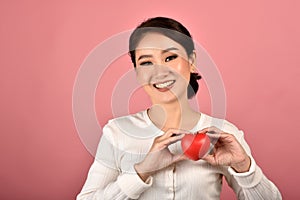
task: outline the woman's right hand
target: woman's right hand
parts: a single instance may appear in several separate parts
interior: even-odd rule
[[[168,148],[169,145],[177,142],[182,139],[187,132],[185,131],[174,129],[170,129],[162,135],[155,138],[150,150],[149,151],[143,161],[140,162],[135,164],[135,169],[138,174],[143,181],[146,181],[149,176],[150,176],[158,170],[162,169],[176,162],[183,160],[188,159],[184,154],[180,155],[176,155],[172,154]]]

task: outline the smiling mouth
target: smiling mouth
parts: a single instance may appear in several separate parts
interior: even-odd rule
[[[175,83],[175,80],[170,80],[172,81],[168,81],[160,83],[153,84],[154,87],[158,89],[161,89],[168,88]]]

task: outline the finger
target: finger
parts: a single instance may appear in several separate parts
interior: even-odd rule
[[[169,129],[169,130],[165,132],[165,134],[161,137],[164,138],[168,138],[170,137],[179,135],[189,133],[189,132],[185,130],[175,129]]]
[[[176,129],[170,129],[166,131],[163,135],[156,137],[156,142],[160,142],[163,141],[168,138],[171,137],[183,134],[186,132],[187,132],[187,131]]]
[[[209,133],[205,134],[209,137],[211,144],[213,144],[215,148],[221,147],[232,142],[233,142],[233,140],[231,137],[230,139],[231,135],[231,134],[224,133],[212,134]]]
[[[206,161],[212,165],[216,165],[217,163],[215,159],[214,155],[211,155],[209,154],[204,157],[202,159]]]
[[[181,134],[171,137],[165,138],[161,138],[157,139],[155,143],[153,144],[155,144],[155,148],[156,148],[160,149],[165,148],[170,145],[177,142],[183,138],[185,134]]]
[[[215,134],[207,133],[207,135],[211,138],[216,138],[220,140],[220,141],[224,141],[229,140],[231,141],[235,138],[234,135],[228,133],[222,132]]]
[[[182,134],[186,134],[184,133],[173,133],[170,137],[178,136]]]
[[[208,128],[204,128],[204,129],[197,131],[197,133],[207,133],[208,132]]]
[[[219,142],[221,141],[219,141],[220,135],[223,133],[212,132],[208,132],[205,134],[209,137],[211,144],[215,144]]]
[[[220,133],[209,131],[211,132],[206,132],[206,134],[209,138],[210,136],[210,139],[219,139],[221,137],[222,133]]]
[[[213,133],[211,134],[215,133],[219,133],[223,131],[214,126],[210,126],[212,127],[208,127],[203,129],[197,132],[200,133]]]
[[[181,134],[179,135],[178,135],[171,137],[168,138],[161,142],[163,143],[163,144],[168,146],[179,141],[183,138],[185,134]]]

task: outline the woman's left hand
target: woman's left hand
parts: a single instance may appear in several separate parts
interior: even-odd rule
[[[251,162],[250,158],[245,151],[241,145],[237,140],[234,135],[227,133],[226,133],[219,129],[215,127],[210,127],[204,129],[200,131],[197,132],[200,133],[205,133],[211,138],[213,138],[218,139],[214,146],[214,148],[211,154],[209,154],[202,159],[206,160],[209,163],[213,165],[224,165],[232,167],[236,172],[240,173],[249,171],[250,166]]]

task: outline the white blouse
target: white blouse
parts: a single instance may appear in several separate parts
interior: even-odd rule
[[[195,161],[189,160],[184,160],[158,171],[145,182],[143,182],[134,170],[134,164],[141,161],[150,149],[155,137],[164,133],[152,123],[146,110],[138,113],[110,120],[103,128],[103,134],[99,143],[95,159],[89,171],[87,179],[81,191],[77,196],[77,200],[124,199],[157,199],[161,200],[174,199],[178,200],[185,199],[200,199],[209,200],[220,199],[220,194],[222,186],[222,177],[224,176],[229,185],[235,192],[238,199],[269,199],[271,200],[282,199],[280,192],[274,184],[266,178],[261,169],[256,165],[255,161],[252,157],[249,147],[244,139],[243,132],[229,122],[225,120],[214,118],[202,113],[200,119],[195,127],[189,131],[193,133],[210,126],[215,126],[221,129],[225,132],[233,134],[241,144],[251,158],[251,166],[249,171],[244,173],[236,173],[232,168],[225,166],[212,166],[204,160]],[[175,154],[182,153],[180,146],[180,141],[169,146],[170,151]]]

